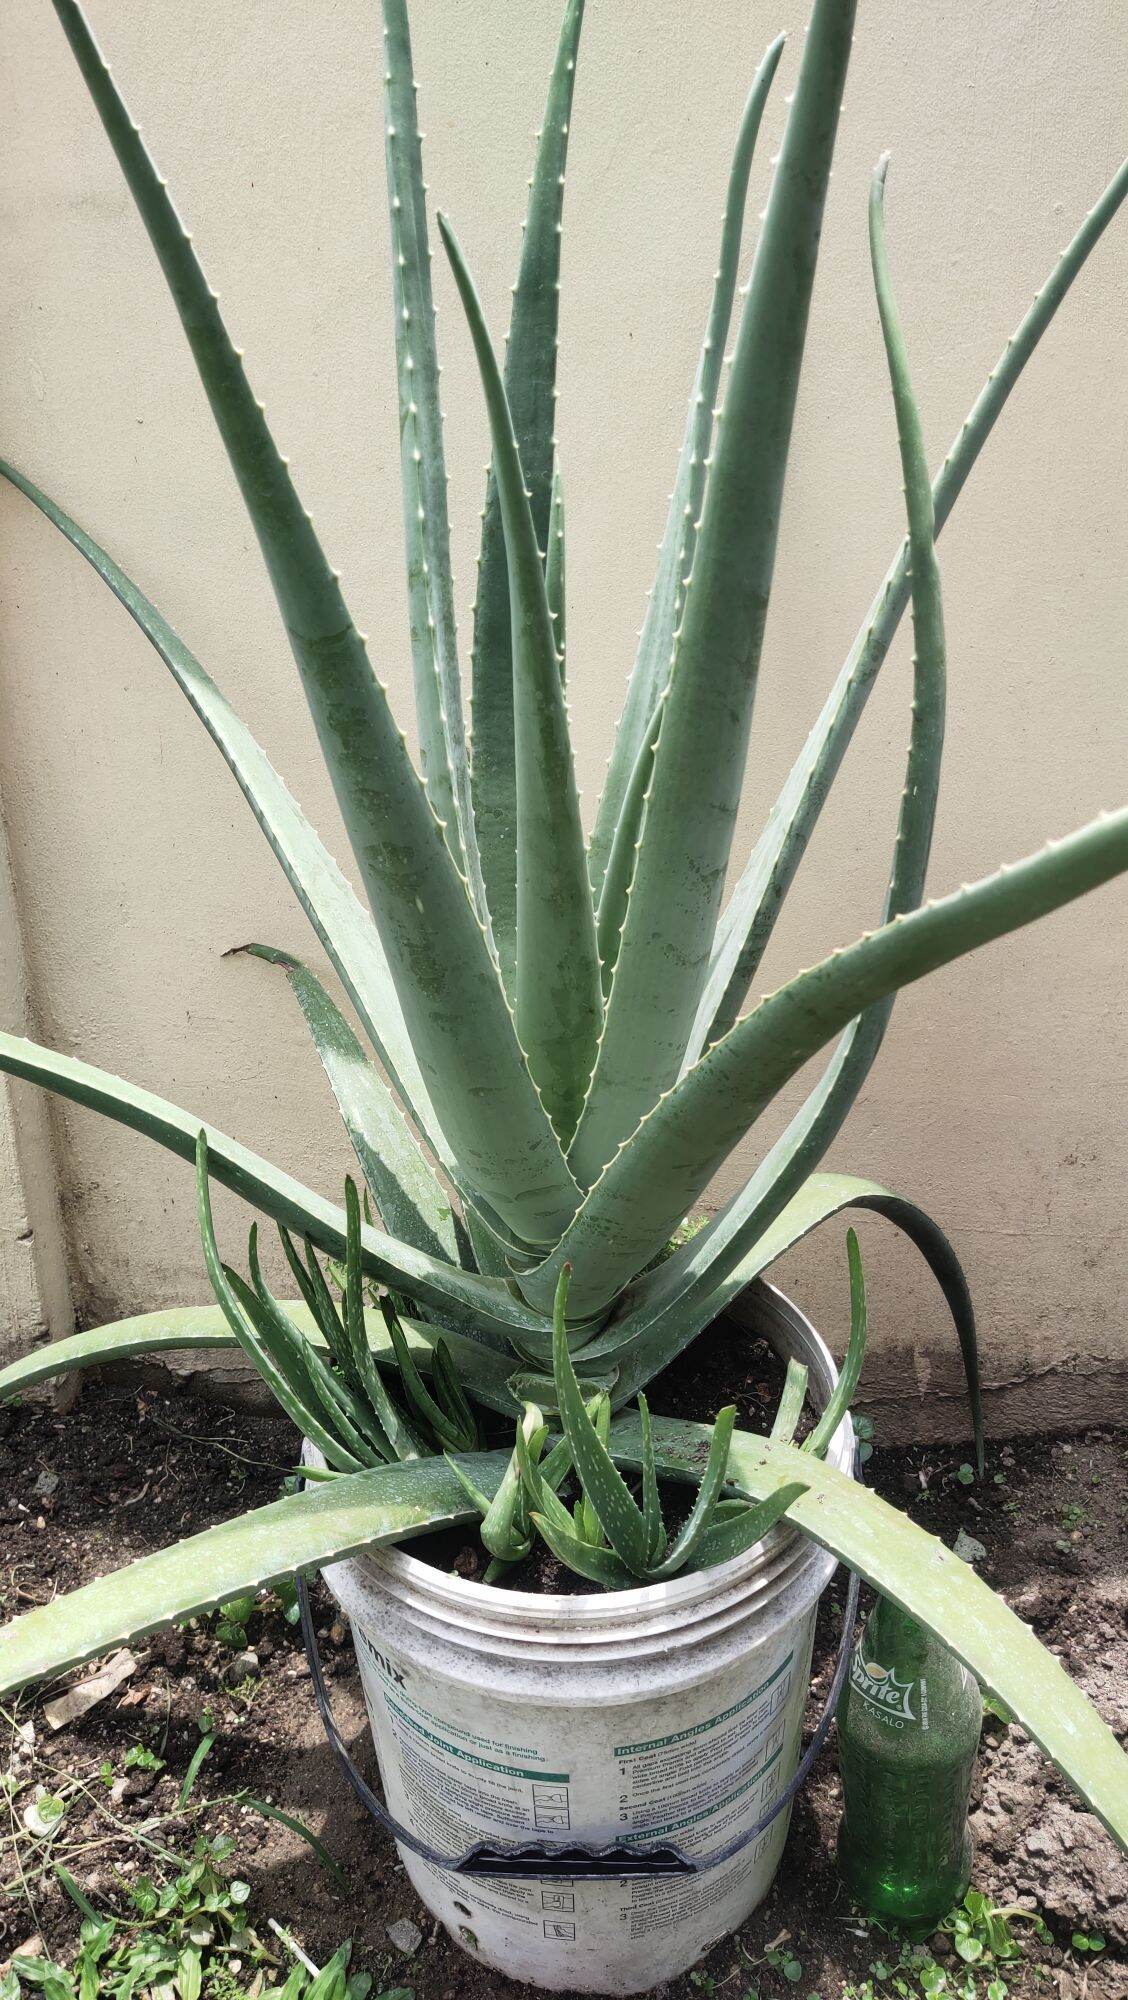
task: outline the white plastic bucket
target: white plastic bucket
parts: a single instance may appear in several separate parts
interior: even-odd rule
[[[636,1591],[552,1597],[492,1588],[435,1570],[395,1547],[332,1565],[323,1574],[351,1624],[387,1802],[392,1814],[431,1847],[455,1856],[477,1839],[605,1842],[649,1835],[695,1853],[713,1853],[762,1818],[795,1769],[799,1753],[817,1600],[836,1566],[832,1557],[783,1523],[752,1550],[727,1564]],[[770,1887],[786,1835],[790,1811],[784,1810],[748,1849],[701,1876],[607,1881],[470,1880],[399,1850],[423,1903],[470,1953],[495,1970],[547,1989],[626,1995],[674,1978],[747,1918]],[[824,1404],[837,1376],[831,1355],[809,1322],[783,1295],[761,1282],[733,1310],[751,1333],[766,1336],[781,1356],[806,1362],[815,1407]],[[827,1456],[844,1471],[852,1466],[853,1434],[845,1418]]]

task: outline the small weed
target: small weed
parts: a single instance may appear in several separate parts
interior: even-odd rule
[[[44,1956],[15,1953],[0,1984],[0,2000],[96,2000],[100,1995],[129,1996],[145,1990],[155,2000],[323,2000],[369,2000],[373,1982],[370,1974],[348,1975],[351,1942],[344,1943],[320,1973],[300,1963],[286,1966],[252,1926],[250,1915],[251,1886],[231,1871],[236,1842],[229,1836],[198,1837],[187,1855],[166,1854],[170,1873],[161,1881],[144,1874],[130,1883],[118,1876],[125,1910],[99,1912],[67,1869],[56,1863],[55,1874],[79,1913],[78,1946],[70,1964]],[[373,1997],[380,2000],[413,2000],[408,1988]]]
[[[738,1938],[737,1945],[745,1964],[750,1971],[765,1965],[778,1974],[789,1984],[796,1984],[802,1977],[802,1964],[790,1945],[790,1934],[783,1930],[766,1948],[761,1957],[752,1958]],[[744,2000],[762,2000],[758,1988],[748,1988]]]
[[[926,1944],[904,1941],[895,1962],[888,1957],[874,1959],[864,1980],[844,1983],[838,2000],[1007,2000],[1010,1990],[1005,1973],[1022,1955],[1022,1946],[1012,1927],[1021,1920],[1031,1925],[1037,1938],[1048,1941],[1051,1935],[1037,1911],[1019,1905],[998,1906],[978,1891],[969,1890],[962,1904],[948,1914],[939,1928],[951,1939],[958,1963],[939,1964]]]
[[[955,1476],[959,1483],[965,1486],[974,1485],[976,1476],[974,1468],[970,1463],[964,1462],[957,1469]]]
[[[153,1772],[158,1772],[164,1769],[164,1760],[151,1750],[142,1744],[134,1744],[127,1750],[123,1762],[123,1768],[127,1771],[133,1769],[140,1769]],[[106,1768],[104,1764],[101,1771],[104,1777]]]
[[[1074,1931],[1071,1936],[1071,1944],[1074,1951],[1083,1954],[1096,1954],[1102,1952],[1105,1948],[1105,1939],[1100,1933],[1087,1933],[1080,1931]]]
[[[1021,1944],[1014,1934],[1013,1925],[1020,1921],[1031,1924],[1039,1937],[1048,1941],[1051,1934],[1038,1912],[1021,1905],[996,1906],[981,1892],[969,1888],[962,1902],[943,1922],[941,1929],[951,1936],[956,1953],[968,1964],[1008,1963],[1018,1959],[1022,1953]]]
[[[872,1418],[861,1412],[851,1412],[859,1463],[864,1464],[872,1457],[873,1450],[874,1426]]]

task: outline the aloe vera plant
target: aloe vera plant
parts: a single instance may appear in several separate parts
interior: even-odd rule
[[[583,0],[567,1],[533,173],[504,365],[451,221],[437,218],[478,366],[492,439],[470,660],[473,732],[468,731],[456,629],[429,238],[406,0],[382,0],[384,99],[410,635],[419,771],[195,251],[76,0],[52,1],[164,273],[258,540],[357,865],[362,902],[206,669],[114,558],[19,469],[0,467],[94,568],[152,643],[231,770],[334,970],[355,1019],[292,952],[253,946],[287,978],[326,1070],[379,1221],[351,1193],[342,1209],[190,1112],[134,1084],[10,1034],[0,1035],[0,1068],[101,1112],[198,1165],[205,1240],[217,1306],[137,1317],[39,1350],[0,1376],[2,1394],[71,1367],[188,1344],[241,1342],[337,1476],[17,1619],[0,1634],[0,1688],[19,1684],[271,1578],[440,1523],[478,1518],[498,1565],[517,1559],[537,1525],[611,1582],[661,1573],[688,1555],[663,1529],[657,1476],[699,1479],[688,1557],[722,1549],[781,1513],[935,1627],[1053,1754],[1121,1841],[1128,1841],[1128,1761],[1056,1663],[972,1573],[790,1436],[800,1397],[792,1381],[772,1438],[651,1421],[641,1391],[774,1258],[827,1218],[851,1207],[884,1215],[920,1249],[951,1306],[982,1450],[974,1316],[958,1260],[937,1224],[900,1194],[820,1167],[877,1055],[897,990],[1128,870],[1128,810],[1116,811],[970,887],[924,901],[944,728],[944,640],[935,541],[1031,352],[1128,190],[1128,163],[1094,204],[1010,340],[933,480],[929,475],[884,251],[882,166],[869,205],[876,294],[897,419],[908,531],[726,907],[722,905],[753,712],[797,386],[857,0],[815,0],[722,388],[722,366],[736,312],[750,162],[783,42],[772,43],[751,86],[725,195],[717,269],[656,578],[590,839],[581,824],[564,680],[565,501],[553,428],[563,199]],[[906,606],[916,640],[905,784],[880,923],[740,1013],[777,916]],[[738,1194],[665,1260],[658,1253],[762,1112],[809,1058],[833,1044],[820,1080]],[[223,1267],[209,1224],[208,1174],[290,1233],[297,1301],[274,1301],[252,1256],[249,1284]],[[495,1417],[519,1426],[514,1449],[476,1450]],[[570,1514],[557,1488],[572,1463],[586,1489]],[[342,1299],[332,1297],[318,1253],[344,1266]],[[641,1511],[615,1467],[642,1472]],[[393,1297],[386,1316],[365,1297],[365,1282]]]

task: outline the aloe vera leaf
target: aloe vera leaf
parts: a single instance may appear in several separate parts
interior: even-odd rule
[[[712,299],[689,406],[683,440],[653,586],[589,846],[589,870],[593,893],[598,901],[627,790],[643,744],[649,734],[656,705],[668,680],[678,614],[691,566],[705,484],[715,408],[720,396],[724,357],[738,281],[749,177],[765,104],[786,41],[782,34],[769,46],[756,73],[740,122],[727,186]]]
[[[355,1185],[350,1178],[346,1181],[346,1279],[344,1309],[345,1327],[354,1368],[362,1389],[390,1443],[395,1456],[404,1462],[423,1455],[421,1446],[410,1423],[404,1418],[385,1388],[368,1344],[364,1318],[360,1205]],[[410,1357],[410,1350],[400,1334],[404,1355]],[[400,1361],[399,1348],[395,1357]]]
[[[578,1319],[597,1313],[659,1251],[760,1112],[813,1054],[867,1007],[955,959],[1052,911],[1128,869],[1128,809],[1119,810],[953,894],[901,915],[790,981],[730,1030],[662,1100],[602,1175],[548,1260],[520,1280],[523,1296],[545,1309],[564,1262],[574,1265],[572,1294]]]
[[[573,1520],[577,1534],[586,1542],[596,1547],[604,1546],[605,1538],[599,1515],[591,1501],[583,1491],[573,1510]],[[596,1397],[585,1400],[597,1442],[606,1451],[610,1435],[611,1419],[610,1398],[608,1392],[601,1392]]]
[[[472,335],[490,421],[493,458],[509,572],[512,645],[514,748],[516,778],[517,942],[514,1011],[517,1034],[544,1103],[564,1144],[574,1131],[591,1071],[602,1010],[594,921],[568,725],[541,556],[511,414],[475,287],[459,246],[444,216],[437,220]]]
[[[602,878],[597,909],[597,942],[604,999],[609,995],[626,915],[663,713],[663,704],[658,704],[649,730],[643,740],[623,796],[620,812]]]
[[[909,599],[909,549],[907,539],[894,559],[819,716],[782,789],[718,927],[709,974],[688,1045],[687,1065],[733,1025],[757,969],[781,908]],[[1024,367],[1091,252],[1128,195],[1128,163],[1124,162],[1089,212],[1020,321],[948,451],[932,487],[936,534],[942,529]]]
[[[148,1355],[195,1349],[232,1348],[237,1343],[218,1304],[158,1311],[99,1326],[39,1347],[0,1370],[0,1403],[48,1379],[74,1370],[128,1361]],[[479,1403],[510,1417],[520,1406],[509,1392],[508,1381],[512,1373],[512,1358],[479,1342],[446,1332],[441,1334],[459,1377]],[[381,1313],[374,1308],[364,1311],[368,1343],[378,1365],[387,1372],[397,1372],[394,1350]],[[439,1332],[434,1326],[401,1318],[404,1334],[419,1369],[429,1373]],[[285,1301],[280,1304],[293,1328],[316,1349],[324,1348],[324,1337],[304,1301]]]
[[[212,1176],[261,1211],[312,1237],[320,1246],[339,1257],[345,1246],[345,1218],[342,1210],[200,1119],[164,1100],[91,1065],[57,1054],[21,1037],[0,1033],[0,1071],[15,1075],[111,1117],[190,1162],[194,1160],[196,1137],[202,1126],[207,1134]],[[461,1270],[372,1228],[365,1228],[363,1239],[365,1270],[414,1299],[490,1336],[511,1327],[539,1333],[545,1323],[520,1306],[500,1280]]]
[[[470,1475],[451,1454],[443,1452],[444,1460],[478,1513],[484,1519],[492,1503],[482,1492]]]
[[[279,1366],[271,1349],[276,1343],[263,1341],[257,1328],[248,1321],[221,1261],[215,1240],[211,1214],[206,1140],[201,1132],[196,1171],[198,1216],[207,1272],[218,1303],[235,1338],[275,1398],[303,1435],[307,1435],[321,1450],[332,1469],[347,1472],[359,1469],[359,1462],[332,1430],[323,1423],[312,1399],[297,1394],[289,1373]]]
[[[1067,1778],[1121,1846],[1128,1850],[1128,1759],[1095,1708],[1029,1628],[971,1568],[908,1517],[822,1459],[739,1430],[733,1437],[729,1462],[730,1484],[756,1502],[792,1483],[803,1483],[809,1490],[788,1505],[791,1522],[930,1629],[1008,1708]],[[655,1420],[655,1450],[664,1476],[697,1479],[708,1451],[709,1428],[673,1420]],[[626,1415],[613,1426],[612,1451],[620,1464],[637,1468],[642,1454],[638,1420]]]
[[[783,1388],[770,1432],[772,1441],[778,1443],[792,1443],[806,1397],[808,1374],[807,1366],[793,1357],[788,1360]]]
[[[587,1188],[677,1077],[708,969],[741,794],[760,654],[772,582],[784,480],[826,193],[857,0],[815,0],[790,113],[766,208],[721,415],[717,420],[702,516],[678,629],[641,836],[596,1065],[570,1159],[577,1180]]]
[[[476,1418],[454,1370],[445,1340],[440,1336],[434,1347],[432,1373],[439,1401],[445,1412],[457,1425],[462,1435],[456,1448],[470,1450],[477,1449],[478,1438]]]
[[[663,1581],[693,1563],[726,1479],[726,1473],[736,1414],[735,1406],[729,1405],[719,1413],[712,1428],[710,1447],[700,1485],[690,1515],[663,1560],[648,1571],[649,1581]]]
[[[598,1546],[582,1538],[572,1526],[566,1530],[556,1518],[535,1511],[531,1516],[532,1522],[557,1558],[573,1571],[605,1588],[616,1589],[638,1587],[640,1577],[610,1548]]]
[[[380,938],[372,919],[259,746],[209,676],[151,602],[92,538],[23,474],[0,459],[0,474],[24,494],[84,557],[153,645],[225,760],[352,1001],[383,1066],[410,1115],[440,1158],[449,1163],[451,1157],[424,1083]]]
[[[843,1419],[850,1409],[861,1373],[865,1355],[868,1327],[866,1292],[860,1248],[855,1231],[851,1227],[847,1232],[847,1251],[850,1277],[851,1323],[847,1350],[833,1390],[815,1426],[800,1448],[819,1457],[824,1455]]]
[[[545,583],[562,688],[566,685],[566,525],[564,493],[558,451],[554,459],[545,571]]]
[[[696,1549],[694,1567],[704,1569],[730,1560],[744,1553],[762,1539],[787,1511],[808,1489],[803,1483],[797,1481],[784,1486],[764,1500],[750,1505],[741,1504],[737,1510],[718,1519],[721,1510],[718,1506]]]
[[[356,1380],[349,1343],[341,1320],[316,1261],[308,1235],[305,1240],[306,1258],[301,1258],[288,1230],[279,1224],[278,1235],[287,1262],[312,1321],[338,1370],[355,1388]]]
[[[555,1388],[561,1424],[586,1502],[591,1506],[612,1549],[636,1576],[646,1568],[648,1527],[633,1498],[614,1465],[591,1420],[569,1353],[564,1319],[570,1273],[565,1266],[558,1281],[555,1294],[553,1357]]]
[[[883,922],[919,907],[924,891],[940,776],[945,711],[945,653],[940,580],[936,561],[934,513],[923,440],[888,270],[883,225],[884,168],[874,178],[870,209],[871,247],[876,290],[894,398],[909,529],[914,650],[912,716],[906,774]],[[768,1226],[820,1160],[839,1130],[879,1050],[893,1003],[892,993],[850,1022],[824,1073],[738,1201],[744,1212],[740,1227],[747,1240]],[[968,1314],[960,1329],[980,1460],[983,1446],[974,1330]]]
[[[546,549],[554,457],[561,234],[568,137],[584,0],[568,0],[563,17],[532,178],[506,351],[505,384],[539,549]],[[491,466],[487,482],[477,580],[472,651],[473,748],[471,782],[475,824],[499,964],[511,1001],[516,991],[517,929],[517,786],[514,733],[514,689],[509,575],[496,466]]]
[[[515,1448],[497,1493],[485,1513],[480,1533],[483,1544],[496,1560],[512,1563],[529,1553],[532,1545],[527,1529],[520,1461]],[[535,1432],[542,1429],[539,1410],[530,1405],[523,1413],[519,1426],[526,1444]]]
[[[406,0],[382,0],[384,63],[385,152],[390,222],[402,485],[410,627],[418,733],[425,785],[437,816],[444,824],[454,857],[466,871],[477,915],[489,927],[470,801],[468,749],[461,694],[450,543],[445,456],[421,146]]]
[[[943,749],[946,693],[945,650],[940,580],[935,551],[935,523],[926,456],[885,253],[882,204],[884,168],[874,178],[870,212],[871,246],[876,291],[894,399],[908,521],[914,654],[910,741],[890,880],[882,916],[885,922],[918,907],[923,897],[933,831]],[[774,1184],[761,1186],[767,1163],[754,1178],[758,1188],[756,1228],[766,1227],[804,1177],[819,1163],[841,1126],[879,1052],[895,997],[891,994],[851,1022],[823,1074],[773,1150]],[[982,1447],[974,1348],[968,1370],[980,1452]]]
[[[359,1381],[354,1359],[353,1348],[342,1310],[330,1291],[311,1239],[307,1233],[303,1243],[308,1291],[306,1295],[339,1367],[355,1381]],[[348,1220],[346,1207],[346,1258],[348,1247]],[[291,1269],[296,1271],[297,1266],[292,1260]]]
[[[257,1253],[257,1225],[250,1231],[249,1262],[254,1310],[247,1306],[248,1316],[264,1315],[268,1318],[332,1427],[336,1427],[344,1443],[362,1465],[372,1462],[373,1451],[379,1460],[389,1460],[397,1456],[389,1439],[370,1410],[366,1411],[349,1385],[328,1367],[320,1352],[291,1321],[264,1281]]]
[[[643,1443],[642,1466],[642,1509],[647,1531],[646,1557],[649,1566],[660,1560],[666,1545],[666,1536],[654,1455],[652,1446],[650,1413],[646,1397],[640,1393],[637,1405]]]
[[[451,1198],[411,1137],[390,1092],[343,1015],[315,975],[299,959],[285,951],[255,943],[241,949],[284,970],[317,1049],[362,1172],[387,1232],[436,1257],[454,1263],[460,1262]]]
[[[274,1302],[246,1284],[239,1273],[224,1265],[223,1270],[236,1301],[261,1341],[292,1385],[300,1407],[319,1416],[321,1423],[350,1455],[355,1464],[337,1469],[350,1470],[395,1458],[387,1436],[373,1431],[371,1418],[358,1420],[357,1403],[346,1385],[337,1381],[315,1350],[293,1330],[285,1328]],[[322,1439],[307,1421],[302,1423],[303,1431],[324,1451]],[[288,1409],[295,1422],[300,1420]]]
[[[549,1479],[547,1466],[538,1465],[533,1447],[533,1440],[526,1438],[523,1429],[519,1424],[515,1439],[515,1451],[527,1507],[541,1517],[548,1520],[554,1529],[571,1538],[574,1532],[572,1519],[563,1503],[557,1498],[556,1487],[562,1480],[570,1464],[570,1452],[567,1460],[562,1466],[555,1484]]]
[[[350,841],[442,1128],[467,1177],[512,1225],[532,1240],[550,1241],[575,1207],[574,1188],[522,1057],[483,931],[358,632],[256,399],[183,226],[114,84],[76,0],[54,0],[55,8],[159,260],[263,552]],[[468,1067],[475,1069],[482,1093],[471,1100],[462,1085]]]
[[[886,921],[918,906],[923,893],[934,821],[944,730],[945,686],[944,645],[939,576],[935,559],[933,513],[923,443],[885,259],[881,205],[883,177],[876,178],[871,209],[875,279],[895,401],[913,561],[914,695],[907,770],[885,913]],[[893,1000],[889,997],[851,1023],[820,1082],[755,1175],[723,1216],[705,1232],[705,1249],[712,1234],[727,1231],[731,1243],[750,1243],[784,1210],[836,1134],[878,1050]],[[978,1455],[982,1463],[983,1439],[974,1322],[961,1273],[957,1287],[949,1289],[967,1373]]]
[[[398,1364],[404,1393],[411,1407],[423,1425],[435,1434],[444,1449],[455,1450],[462,1448],[464,1443],[459,1425],[451,1420],[427,1390],[416,1367],[394,1311],[390,1309],[385,1314]]]
[[[28,1613],[0,1628],[0,1694],[82,1663],[169,1624],[205,1613],[231,1598],[317,1566],[474,1517],[474,1509],[452,1471],[441,1458],[379,1467],[339,1478],[250,1511],[152,1554]],[[490,1496],[505,1474],[507,1452],[469,1456],[466,1465],[474,1482]]]

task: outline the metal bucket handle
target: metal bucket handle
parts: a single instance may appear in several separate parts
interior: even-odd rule
[[[516,1877],[538,1880],[599,1880],[701,1875],[729,1860],[757,1839],[792,1800],[803,1784],[826,1738],[847,1672],[859,1597],[859,1576],[851,1573],[835,1670],[827,1698],[810,1741],[790,1781],[766,1813],[752,1827],[727,1844],[704,1856],[690,1856],[675,1844],[646,1843],[645,1838],[596,1846],[576,1840],[563,1844],[544,1842],[475,1842],[459,1856],[443,1855],[396,1820],[366,1781],[345,1744],[333,1716],[314,1627],[306,1582],[299,1574],[296,1580],[302,1635],[318,1708],[326,1735],[350,1787],[374,1820],[412,1853],[444,1871],[469,1878]]]

